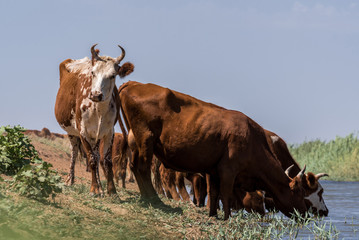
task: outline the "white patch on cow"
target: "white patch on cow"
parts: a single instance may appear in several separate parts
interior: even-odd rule
[[[80,108],[81,110],[81,133],[80,131],[81,136],[85,137],[88,142],[95,145],[97,139],[102,139],[105,135],[113,133],[113,127],[116,120],[117,115],[116,108],[110,108],[112,103],[115,107],[115,102],[114,98],[110,98],[110,100],[105,102],[92,102],[89,98],[85,98],[81,104]],[[84,112],[83,107],[87,108]]]
[[[273,144],[279,140],[279,137],[277,136],[270,136],[272,140],[272,142]]]
[[[321,209],[323,211],[327,211],[327,208],[323,199],[324,198],[320,198],[318,193],[323,189],[323,188],[318,181],[318,189],[313,193],[306,197],[304,198],[311,202],[311,206],[317,209],[318,213]]]
[[[92,64],[90,59],[87,57],[85,57],[85,58],[77,60],[73,60],[72,62],[66,64],[66,68],[71,72],[77,72],[84,75],[89,76],[91,75],[92,68]]]
[[[115,61],[111,58],[107,57],[102,59],[109,59],[106,61],[97,61],[92,70],[94,74],[92,78],[92,82],[91,91],[94,93],[99,93],[103,94],[103,99],[105,100],[110,97],[115,83],[115,78],[117,74],[116,69]],[[110,85],[108,81],[112,81]]]

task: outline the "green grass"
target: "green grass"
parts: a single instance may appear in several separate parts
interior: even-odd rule
[[[163,203],[151,204],[140,200],[138,191],[120,190],[116,197],[93,198],[88,194],[88,185],[76,185],[69,187],[53,201],[37,201],[20,196],[8,189],[8,183],[2,182],[0,186],[0,239],[117,239],[246,239],[278,239],[282,238],[295,239],[298,233],[304,230],[310,234],[311,238],[324,239],[338,239],[338,232],[335,227],[330,226],[321,219],[308,218],[307,220],[297,221],[269,213],[263,219],[259,215],[246,213],[240,211],[227,221],[223,221],[223,212],[219,210],[219,219],[208,217],[208,211],[204,208],[197,208],[190,204],[163,199]]]
[[[352,133],[345,137],[336,137],[336,139],[327,142],[319,140],[310,141],[299,144],[290,145],[289,148],[292,155],[301,166],[307,165],[307,169],[315,173],[323,172],[327,173],[331,176],[325,179],[340,181],[359,181],[359,140],[357,134]]]

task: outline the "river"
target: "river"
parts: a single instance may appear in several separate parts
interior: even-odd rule
[[[324,219],[329,222],[332,222],[340,233],[339,235],[339,239],[345,238],[346,239],[359,239],[359,182],[343,182],[325,181],[321,181],[324,191],[323,197],[329,210],[329,215]]]

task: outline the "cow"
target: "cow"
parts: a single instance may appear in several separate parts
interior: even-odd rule
[[[68,59],[62,62],[59,67],[60,75],[60,86],[57,94],[55,106],[55,115],[59,124],[68,134],[71,145],[71,161],[70,170],[65,184],[70,185],[74,184],[74,176],[75,160],[78,154],[81,145],[89,159],[89,165],[91,170],[92,178],[90,193],[94,195],[103,194],[102,188],[99,177],[98,165],[99,159],[99,149],[100,141],[104,142],[103,152],[104,151],[103,163],[105,170],[105,176],[107,180],[107,192],[110,194],[116,194],[116,189],[113,180],[111,153],[111,149],[114,132],[114,126],[118,119],[119,107],[119,98],[117,88],[115,84],[115,79],[118,74],[122,78],[131,73],[134,68],[134,64],[127,62],[121,66],[119,65],[125,56],[125,50],[119,45],[122,52],[120,56],[116,58],[99,55],[99,50],[95,49],[96,44],[91,47],[91,59],[86,57],[78,60]]]
[[[217,216],[216,201],[221,194],[224,211],[224,220],[228,219],[230,214],[230,204],[234,183],[236,178],[241,182],[247,191],[262,189],[272,193],[274,201],[281,212],[289,217],[296,210],[303,215],[307,211],[301,186],[302,171],[295,177],[291,179],[285,174],[267,142],[264,130],[261,126],[241,112],[227,109],[154,84],[142,84],[137,82],[129,81],[119,88],[120,103],[124,121],[129,132],[128,137],[129,144],[133,152],[132,167],[142,198],[151,198],[156,201],[159,199],[152,185],[150,170],[153,154],[167,167],[178,171],[193,172],[204,172],[210,175],[211,180],[209,197],[211,201],[209,216]]]
[[[207,187],[205,174],[201,173],[187,173],[186,175],[186,179],[187,179],[191,182],[192,186],[191,190],[193,193],[193,203],[198,207],[202,207],[205,205],[205,201],[207,194]]]
[[[184,201],[189,202],[191,201],[185,185],[184,180],[186,173],[175,171],[171,169],[167,168],[162,164],[161,164],[159,168],[159,170],[161,178],[161,182],[164,189],[167,197],[175,200],[178,201],[182,199]]]
[[[132,154],[130,149],[126,143],[128,141],[124,141],[124,137],[123,134],[119,133],[115,133],[112,148],[112,156],[113,174],[115,179],[115,183],[119,184],[119,180],[121,179],[122,183],[122,188],[126,188],[126,182],[125,184],[126,179],[127,171],[129,168],[129,161],[127,161],[131,158]],[[105,157],[103,153],[105,152],[102,150],[104,146],[103,141],[101,141],[100,146],[101,160]],[[129,182],[133,182],[133,175],[131,171],[130,174]],[[105,169],[103,165],[101,165],[104,171],[105,171]],[[100,161],[101,164],[104,161]]]
[[[193,204],[199,207],[204,206],[205,200],[207,194],[206,189],[206,180],[202,174],[196,173],[188,173],[175,171],[171,169],[167,168],[154,156],[152,163],[151,169],[153,176],[153,184],[157,193],[165,196],[168,198],[173,199],[178,201],[182,200],[190,202],[190,197],[187,191],[185,184],[185,178],[191,183],[191,189],[193,192]]]
[[[263,216],[265,215],[265,210],[264,203],[265,197],[263,191],[257,190],[258,191],[249,192],[243,191],[240,189],[235,189],[237,188],[234,189],[236,197],[234,200],[232,204],[233,209],[236,210],[244,209],[248,212],[256,212]]]
[[[308,171],[303,177],[303,187],[305,191],[305,202],[308,209],[312,209],[313,213],[322,216],[328,216],[329,211],[325,203],[322,195],[324,190],[318,180],[322,177],[329,175],[325,173],[314,174]],[[265,130],[266,135],[268,144],[271,146],[274,153],[276,155],[282,166],[282,168],[288,176],[288,177],[292,178],[297,175],[300,170],[299,164],[293,158],[289,151],[286,143],[283,139],[273,132]]]
[[[265,196],[264,191],[258,190],[249,192],[245,191],[241,185],[236,181],[234,185],[232,201],[231,202],[231,207],[232,209],[237,211],[241,209],[245,209],[248,212],[254,212],[258,213],[263,216],[265,215]],[[206,178],[206,185],[210,187],[210,177],[207,173]],[[210,199],[208,199],[207,202],[207,208],[211,207],[210,206]],[[216,203],[217,208],[219,209],[219,198]],[[207,186],[207,189],[206,194],[210,192],[210,190]],[[196,190],[201,192],[201,189]]]

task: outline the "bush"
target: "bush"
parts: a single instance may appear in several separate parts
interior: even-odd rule
[[[9,126],[4,127],[0,127],[0,173],[3,173],[7,175],[13,175],[17,173],[23,166],[28,165],[32,161],[39,158],[37,152],[29,139],[22,133],[26,130],[20,126],[16,126],[12,128]]]
[[[51,195],[53,199],[56,195],[56,193],[62,192],[63,184],[59,175],[55,171],[50,169],[52,165],[40,159],[35,148],[31,143],[31,141],[22,133],[26,130],[19,126],[12,127],[7,126],[0,128],[0,172],[9,175],[15,175],[11,184],[11,187],[17,191],[22,195],[33,198],[46,198]]]
[[[63,184],[59,175],[55,171],[50,169],[52,165],[44,161],[40,160],[35,160],[34,164],[24,166],[14,177],[14,182],[10,185],[15,189],[22,195],[32,198],[46,198],[50,196],[50,194],[53,199],[56,195],[56,193],[62,192]]]

